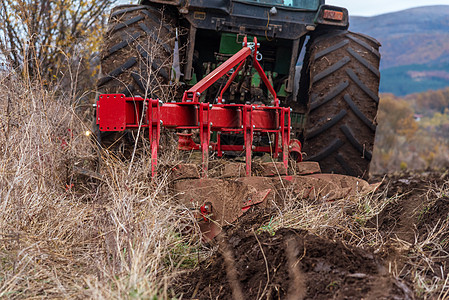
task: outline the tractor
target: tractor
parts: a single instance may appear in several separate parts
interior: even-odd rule
[[[106,147],[117,145],[119,140],[133,140],[133,132],[139,129],[147,130],[151,146],[153,176],[157,169],[157,154],[162,127],[171,128],[178,132],[180,150],[202,150],[202,177],[207,177],[210,152],[219,157],[246,156],[246,177],[252,174],[251,161],[254,155],[269,154],[276,160],[282,156],[282,162],[261,172],[288,176],[281,179],[303,186],[310,185],[288,175],[289,159],[307,162],[314,168],[318,163],[324,173],[346,175],[366,179],[368,175],[375,135],[378,104],[380,45],[375,39],[365,35],[348,31],[349,21],[347,9],[326,4],[321,0],[140,0],[139,4],[118,6],[112,10],[101,52],[101,77],[98,82],[99,99],[96,105],[97,139]],[[246,186],[204,180],[183,185],[187,192],[194,185],[206,184],[218,193],[213,187],[226,185],[228,189],[241,191],[245,199],[254,199],[241,207],[237,206],[232,218],[217,223],[228,222],[252,204],[263,202],[275,184],[250,184],[248,177]],[[202,217],[211,216],[212,208],[227,206],[223,199],[210,202],[203,194],[191,197],[203,198],[199,208]],[[335,181],[331,177],[321,176],[315,180]]]
[[[282,106],[292,108],[291,118],[292,136],[301,142],[305,161],[318,161],[324,172],[335,173],[367,178],[373,149],[378,104],[380,45],[375,39],[365,35],[348,31],[349,21],[347,9],[323,4],[322,0],[141,0],[139,4],[118,6],[112,10],[101,54],[101,67],[103,76],[98,82],[99,91],[103,94],[119,94],[157,98],[165,102],[177,101],[182,97],[182,92],[195,84],[241,49],[244,37],[251,41],[256,37],[259,44],[257,58],[276,93]],[[260,103],[269,105],[274,101],[259,74],[250,64],[245,63],[222,97],[224,103]],[[217,80],[214,85],[201,95],[201,102],[216,103],[225,81]],[[222,134],[221,139],[223,143],[240,138]]]

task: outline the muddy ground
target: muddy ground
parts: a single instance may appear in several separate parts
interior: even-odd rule
[[[201,262],[196,269],[183,275],[176,284],[176,290],[183,295],[183,299],[413,299],[436,298],[440,292],[433,294],[416,284],[416,274],[422,276],[424,281],[435,282],[449,272],[447,253],[449,249],[446,227],[441,226],[448,217],[449,209],[449,197],[444,192],[448,190],[449,178],[447,172],[426,172],[414,174],[411,173],[372,178],[373,181],[384,180],[378,193],[386,193],[390,201],[380,213],[366,222],[365,226],[372,229],[377,228],[382,239],[382,248],[371,245],[352,245],[346,241],[322,237],[303,230],[285,228],[274,232],[259,229],[270,220],[271,211],[259,209],[244,216],[233,226],[227,227],[216,243],[218,250],[210,259]],[[433,237],[432,243],[426,244],[427,240]],[[424,249],[416,250],[421,245]],[[438,232],[432,231],[436,227]]]

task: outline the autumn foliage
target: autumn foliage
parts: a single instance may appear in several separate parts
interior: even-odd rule
[[[403,98],[396,97],[391,94],[382,94],[378,115],[378,130],[376,134],[376,141],[373,162],[371,168],[372,173],[384,173],[407,169],[424,169],[428,168],[437,169],[449,166],[449,88],[443,90],[433,91],[409,95]]]
[[[85,89],[93,86],[98,69],[98,65],[95,61],[95,55],[98,51],[99,45],[105,24],[107,11],[116,0],[44,0],[40,1],[28,0],[2,0],[0,6],[0,57],[9,66],[21,73],[23,77],[39,80],[48,86],[63,82],[67,85],[73,83],[74,76],[83,81],[82,88]]]

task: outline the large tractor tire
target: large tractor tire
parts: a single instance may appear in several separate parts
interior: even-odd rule
[[[369,174],[369,167],[372,156],[376,127],[376,118],[379,100],[378,94],[380,77],[379,67],[380,57],[379,49],[380,45],[375,39],[364,35],[346,31],[335,31],[312,39],[309,47],[308,60],[308,86],[310,101],[305,136],[304,152],[307,160],[319,162],[323,172],[343,174],[367,178]]]
[[[122,93],[128,96],[138,95],[159,98],[164,101],[171,100],[174,88],[170,84],[170,77],[173,58],[173,52],[176,32],[175,19],[169,12],[161,8],[139,5],[124,5],[114,8],[110,15],[109,24],[101,52],[101,68],[102,76],[98,82],[99,91],[103,93]]]
[[[111,93],[124,94],[128,96],[139,96],[163,100],[164,102],[172,100],[179,88],[176,84],[170,84],[173,55],[176,33],[176,18],[167,10],[162,7],[156,7],[141,5],[123,5],[114,8],[111,13],[108,27],[101,50],[101,77],[97,84],[99,94]],[[101,132],[96,128],[96,135],[102,145],[108,148],[112,146],[116,148],[121,144],[130,144],[131,132]]]

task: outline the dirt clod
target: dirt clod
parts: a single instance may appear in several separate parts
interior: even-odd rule
[[[316,299],[359,299],[369,297],[369,295],[384,296],[396,296],[400,299],[404,299],[404,294],[397,286],[394,279],[386,274],[378,257],[371,251],[347,246],[340,242],[330,241],[304,231],[287,229],[282,229],[273,235],[266,232],[260,233],[253,230],[244,230],[238,231],[234,229],[232,234],[221,240],[220,244],[229,243],[227,254],[219,253],[211,259],[211,265],[203,265],[188,275],[190,285],[182,291],[187,298],[206,299],[212,294],[220,299],[232,299],[234,288],[231,288],[227,268],[229,257],[229,249],[232,248],[234,264],[245,299]]]

